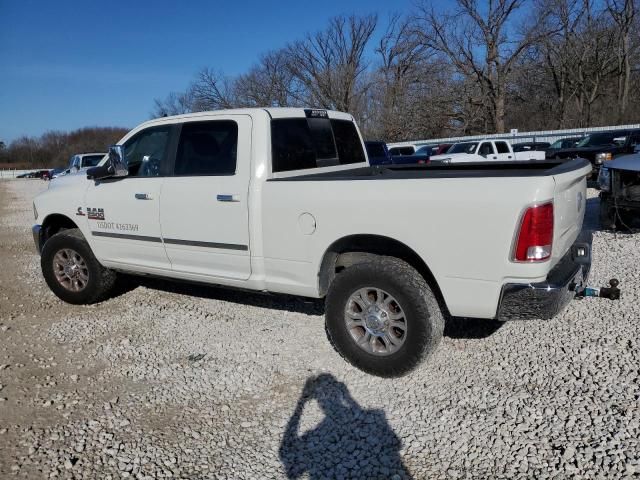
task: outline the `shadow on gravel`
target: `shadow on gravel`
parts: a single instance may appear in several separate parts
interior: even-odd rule
[[[495,320],[471,318],[450,317],[446,319],[444,332],[444,336],[456,339],[481,339],[489,337],[503,326],[504,322]]]
[[[280,458],[284,466],[288,479],[298,479],[307,474],[310,480],[329,478],[364,478],[407,479],[412,478],[404,466],[399,453],[401,442],[388,423],[383,410],[365,410],[352,398],[346,386],[329,373],[308,378],[283,437],[279,451]],[[325,417],[316,427],[300,435],[299,431],[302,417],[307,403],[316,400]]]
[[[218,300],[271,309],[301,313],[309,315],[324,315],[324,302],[320,299],[316,300],[280,294],[273,294],[231,289],[227,287],[218,287],[198,284],[180,283],[175,281],[152,278],[128,276],[123,276],[125,293],[134,289],[139,286],[161,291],[182,294],[200,298]]]

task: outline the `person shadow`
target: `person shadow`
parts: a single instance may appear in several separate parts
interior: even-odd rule
[[[344,383],[340,382],[331,374],[322,374],[307,379],[297,404],[284,432],[279,451],[279,455],[289,480],[298,479],[307,474],[310,480],[354,478],[396,480],[412,478],[400,459],[401,442],[387,421],[384,411],[375,409],[364,409],[353,399]],[[315,400],[324,417],[319,424],[301,435],[300,428],[303,414],[309,402]]]

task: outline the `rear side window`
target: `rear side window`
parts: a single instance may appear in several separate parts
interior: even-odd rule
[[[175,164],[174,172],[175,176],[228,175],[236,174],[238,127],[236,122],[229,120],[214,120],[216,121],[194,122],[186,123],[182,126]]]
[[[495,142],[496,147],[499,154],[507,153],[511,153],[509,151],[508,145],[505,143],[507,142],[498,141],[499,142]],[[528,149],[531,147],[524,145],[522,145],[522,151],[526,150],[524,149]]]
[[[364,162],[365,158],[360,140],[353,122],[340,120],[330,120],[326,118],[288,118],[271,120],[272,154],[273,172],[280,172],[318,168],[322,167]]]

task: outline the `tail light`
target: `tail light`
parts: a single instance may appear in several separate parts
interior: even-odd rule
[[[537,262],[545,260],[550,257],[552,252],[553,234],[554,214],[553,203],[549,203],[529,207],[523,215],[518,233],[516,246],[514,260],[522,262]]]

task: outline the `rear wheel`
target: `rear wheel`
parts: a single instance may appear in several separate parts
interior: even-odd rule
[[[436,348],[441,339],[444,327],[444,318],[434,294],[422,276],[404,261],[391,257],[377,257],[349,267],[339,274],[332,283],[326,299],[326,327],[329,338],[336,349],[345,359],[358,368],[368,373],[384,377],[394,377],[406,374],[427,358]]]
[[[49,287],[58,297],[66,302],[74,304],[88,304],[97,302],[104,299],[110,292],[115,284],[116,274],[111,270],[104,268],[95,257],[79,229],[70,229],[57,233],[44,243],[41,258],[41,266],[44,277]]]

